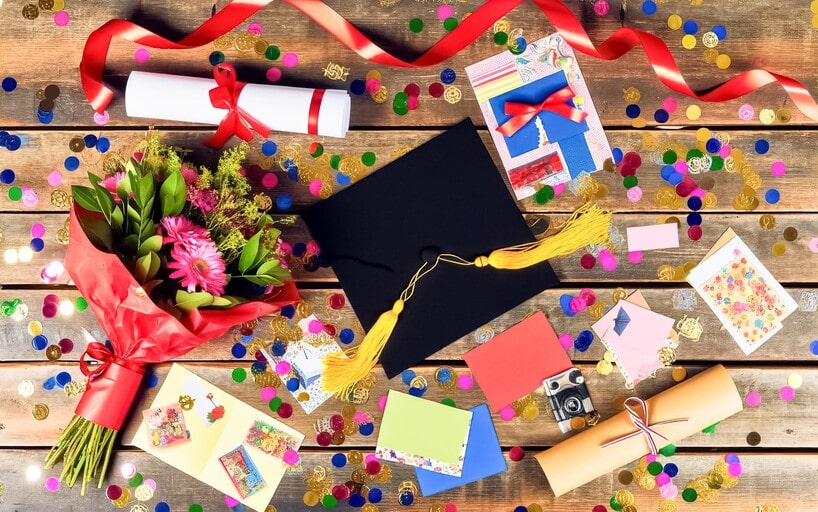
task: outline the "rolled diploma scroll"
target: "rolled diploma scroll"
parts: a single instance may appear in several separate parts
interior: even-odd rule
[[[132,71],[127,82],[125,96],[126,114],[131,117],[140,117],[176,121],[218,125],[228,112],[224,109],[216,108],[210,102],[209,91],[217,86],[216,81],[211,79]],[[308,133],[309,111],[314,89],[269,85],[246,84],[239,97],[238,106],[273,130],[287,132]],[[326,90],[322,100],[318,118],[318,135],[344,138],[349,126],[350,98],[345,90]]]
[[[627,412],[623,411],[615,416],[564,441],[536,456],[556,496],[560,496],[645,455],[650,453],[650,447],[643,433],[604,447],[606,443],[637,431]],[[687,418],[687,421],[650,427],[674,443],[696,433],[742,410],[742,400],[728,371],[721,365],[717,365],[647,400],[649,416],[648,425],[679,418]],[[654,435],[658,449],[669,443]]]

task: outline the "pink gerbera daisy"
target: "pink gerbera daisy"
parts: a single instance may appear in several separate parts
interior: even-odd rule
[[[197,171],[188,167],[184,165],[181,168],[181,173],[183,177],[185,183],[188,188],[195,187],[199,184],[199,175]]]
[[[171,251],[171,260],[168,264],[168,268],[174,270],[169,276],[174,279],[180,279],[181,285],[191,293],[195,291],[197,287],[216,296],[223,294],[227,281],[225,264],[214,243],[210,241],[192,241],[188,243],[175,245]]]
[[[172,243],[177,243],[186,244],[191,241],[196,242],[210,242],[210,238],[206,229],[194,223],[184,216],[170,216],[162,219],[160,223],[164,231],[165,235],[163,239],[163,244]]]
[[[112,175],[106,177],[101,180],[100,184],[113,195],[116,196],[117,192],[117,186],[120,181],[126,178],[125,172],[118,171]]]
[[[188,199],[194,207],[198,208],[205,213],[212,211],[216,206],[218,200],[218,196],[214,191],[206,189],[204,190],[189,189],[188,194]]]

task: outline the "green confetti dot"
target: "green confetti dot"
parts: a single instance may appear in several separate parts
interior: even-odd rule
[[[280,397],[276,397],[269,401],[269,407],[273,412],[277,412],[281,405],[282,405],[283,401]]]
[[[20,200],[22,196],[22,192],[21,188],[17,186],[14,186],[9,189],[8,194],[9,199],[13,201],[18,201]]]
[[[279,47],[271,45],[267,47],[265,53],[265,57],[269,60],[275,60],[279,58],[281,53]]]
[[[674,164],[677,160],[677,155],[674,150],[673,152],[672,150],[668,150],[663,153],[663,162],[668,165],[670,165]]]
[[[496,32],[494,35],[494,40],[495,44],[499,45],[503,45],[507,44],[508,40],[508,34],[505,32],[499,31],[501,32]]]
[[[375,153],[370,151],[371,152],[366,152],[362,154],[361,158],[361,162],[365,165],[367,166],[371,166],[375,163],[376,159],[376,157]]]
[[[452,398],[447,397],[447,398],[442,399],[441,402],[443,404],[452,407],[456,407],[455,402]]]
[[[616,500],[615,496],[612,496],[610,500],[610,505],[613,510],[618,512],[622,510],[623,506]]]
[[[87,300],[82,297],[79,297],[75,299],[75,309],[78,311],[84,311],[88,308],[88,304]]]
[[[143,483],[143,475],[140,473],[136,473],[128,482],[129,486],[133,487],[137,487]]]
[[[549,185],[546,185],[536,192],[534,198],[535,202],[539,205],[543,205],[549,202],[555,195],[553,187]]]
[[[316,143],[314,148],[311,148],[312,152],[310,153],[313,158],[317,158],[321,156],[323,154],[324,148],[322,144],[318,143]]]
[[[203,512],[203,507],[199,504],[191,504],[189,508],[189,512]]]
[[[247,377],[247,371],[243,368],[235,368],[232,372],[232,378],[235,382],[240,383],[245,381]]]
[[[702,150],[701,152],[699,149],[693,149],[689,150],[686,155],[686,160],[689,160],[693,158],[699,158],[703,156]]]
[[[322,504],[325,508],[329,509],[333,508],[337,505],[338,501],[333,495],[328,494],[324,496],[322,500]]]
[[[638,185],[638,178],[634,175],[629,175],[631,176],[626,176],[623,180],[623,184],[625,188],[630,189]]]
[[[724,161],[722,157],[718,156],[713,156],[711,160],[711,163],[710,170],[722,170],[724,167]]]
[[[696,490],[692,488],[687,488],[683,490],[682,494],[682,498],[687,502],[693,502],[697,500],[698,495]]]
[[[649,473],[653,476],[656,476],[660,474],[663,470],[663,465],[659,462],[655,461],[648,464],[647,468],[648,472]]]
[[[448,31],[450,31],[454,29],[458,26],[458,22],[457,18],[453,17],[450,17],[445,20],[443,24],[445,29]]]
[[[330,157],[330,162],[329,160],[330,167],[336,170],[337,170],[341,159],[340,155],[335,154]]]
[[[676,446],[672,444],[668,444],[659,450],[660,454],[666,457],[670,457],[674,455],[676,450]]]
[[[418,18],[414,18],[410,20],[409,24],[409,28],[411,32],[418,33],[422,31],[424,26],[423,20]]]

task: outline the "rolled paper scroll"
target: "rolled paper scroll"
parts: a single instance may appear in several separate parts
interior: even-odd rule
[[[238,108],[246,112],[272,130],[344,138],[349,126],[350,98],[345,90],[327,90],[247,83],[242,89],[238,101]],[[211,79],[132,71],[127,82],[125,94],[126,114],[131,117],[140,117],[174,121],[219,125],[225,117],[227,110],[213,106],[209,92],[218,87],[217,81]],[[320,90],[324,94],[315,94]]]
[[[742,410],[742,400],[728,371],[722,365],[717,365],[645,401],[645,408],[637,407],[631,408],[538,454],[536,458],[543,470],[555,495],[560,496],[637,459],[652,452],[650,434],[654,444],[660,448],[694,434]]]

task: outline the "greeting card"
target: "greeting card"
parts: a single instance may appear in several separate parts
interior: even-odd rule
[[[154,442],[153,432],[147,421],[141,425],[134,437],[133,444],[170,465],[194,477],[255,510],[262,511],[267,507],[288,467],[282,459],[287,450],[297,450],[303,440],[303,435],[204,380],[178,364],[174,364],[165,379],[150,409],[145,412],[146,418],[172,416],[165,404],[179,405],[182,409],[180,416],[185,420],[184,427],[189,434],[189,441],[182,443],[175,442],[158,446]],[[201,401],[200,413],[186,414],[195,411]]]
[[[533,195],[540,186],[545,184],[554,185],[576,178],[581,172],[593,172],[602,168],[605,160],[613,156],[586,84],[571,48],[558,33],[527,44],[526,48],[519,56],[507,51],[467,67],[466,71],[516,197],[520,199]]]

